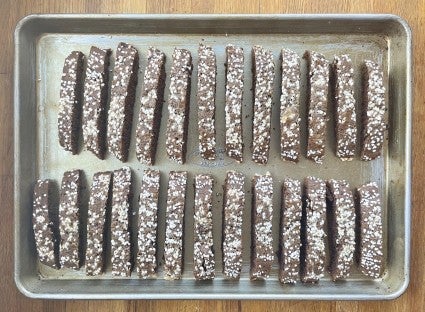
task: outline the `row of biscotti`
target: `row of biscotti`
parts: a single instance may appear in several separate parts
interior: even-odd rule
[[[116,276],[130,276],[133,265],[133,253],[137,250],[136,269],[140,278],[150,278],[157,275],[157,219],[160,182],[160,171],[146,169],[143,174],[139,199],[137,249],[132,246],[131,229],[133,210],[130,204],[132,193],[132,174],[129,167],[112,172],[101,172],[94,175],[89,197],[85,259],[83,254],[81,209],[81,188],[82,172],[78,170],[65,172],[61,186],[59,212],[52,202],[52,181],[37,181],[34,192],[33,222],[36,245],[40,262],[53,267],[80,268],[84,261],[87,275],[98,275],[104,272],[106,263],[106,232],[111,231],[111,252],[112,274]],[[279,280],[283,283],[295,283],[300,275],[302,282],[316,282],[323,276],[325,268],[325,232],[329,235],[330,272],[333,280],[344,279],[350,275],[355,253],[355,210],[353,196],[347,182],[334,180],[325,181],[309,176],[304,182],[304,186],[298,180],[286,179],[283,184],[282,193],[279,260],[280,266]],[[272,229],[273,203],[273,180],[271,174],[257,175],[252,178],[251,279],[268,279],[274,259]],[[245,207],[244,174],[229,170],[224,184],[222,241],[223,263],[223,273],[226,278],[235,279],[240,277],[242,265],[242,220]],[[381,276],[383,263],[382,236],[382,210],[377,184],[371,183],[357,188],[358,201],[359,237],[358,248],[360,269],[366,275],[375,278]],[[197,280],[213,279],[215,275],[215,259],[213,245],[212,217],[213,211],[213,176],[199,173],[194,179],[194,233],[193,274]],[[166,207],[166,228],[164,250],[164,279],[178,279],[182,277],[185,203],[187,183],[187,171],[169,173]],[[328,230],[324,229],[327,218]]]
[[[138,51],[132,45],[120,43],[116,51],[110,94],[110,104],[107,112],[109,58],[111,51],[92,47],[87,62],[83,88],[83,53],[74,51],[66,58],[63,70],[60,94],[60,108],[58,117],[59,143],[67,150],[77,154],[81,111],[84,146],[102,160],[105,156],[106,148],[119,159],[125,162],[128,158],[137,80],[138,62]],[[324,56],[315,52],[307,51],[304,56],[308,66],[308,85],[307,90],[308,122],[307,157],[318,163],[323,161],[325,151],[328,90],[329,84],[334,108],[336,155],[343,160],[350,160],[355,156],[357,139],[356,101],[354,95],[353,63],[348,55],[336,56],[331,66]],[[165,80],[165,53],[151,47],[148,51],[148,60],[144,75],[136,133],[136,155],[140,162],[150,165],[154,163],[161,119]],[[189,120],[192,59],[190,52],[183,49],[175,49],[172,58],[169,89],[170,93],[167,103],[168,115],[166,130],[166,151],[169,158],[179,163],[184,163],[186,158],[187,134]],[[253,46],[252,53],[253,90],[252,121],[252,161],[265,165],[269,158],[273,88],[275,77],[275,66],[272,52],[260,46]],[[283,49],[281,53],[281,65],[282,79],[280,103],[280,142],[282,159],[297,162],[300,155],[300,103],[301,59],[294,51]],[[382,70],[378,64],[367,60],[363,65],[362,124],[361,160],[371,160],[380,157],[384,141],[385,121],[385,90]],[[198,51],[197,76],[197,110],[199,149],[201,157],[212,161],[216,156],[215,110],[217,65],[215,52],[211,47],[201,44]],[[226,49],[225,100],[225,149],[228,156],[241,163],[244,147],[242,125],[243,121],[242,110],[244,83],[244,52],[242,48],[229,45]],[[81,94],[84,89],[84,100],[81,106]]]

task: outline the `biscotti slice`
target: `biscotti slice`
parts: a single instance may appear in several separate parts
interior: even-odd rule
[[[164,254],[164,279],[169,280],[176,280],[181,278],[183,265],[183,247],[184,225],[185,198],[186,194],[187,176],[187,171],[170,171],[169,176],[166,210],[166,228]]]
[[[271,175],[268,172],[264,175],[255,175],[252,181],[252,230],[251,270],[250,275],[252,280],[268,278],[270,273],[274,258],[272,228],[273,196],[273,180]]]
[[[299,160],[300,148],[300,114],[299,110],[300,102],[300,58],[296,52],[288,49],[282,49],[281,54],[281,59],[282,63],[281,67],[282,71],[282,79],[280,103],[280,137],[281,159],[296,162]]]
[[[242,231],[243,213],[245,206],[245,196],[244,185],[245,179],[243,174],[235,171],[228,171],[226,176],[225,183],[223,187],[224,194],[223,201],[223,240],[222,244],[223,264],[223,272],[226,278],[239,280],[242,266]]]
[[[81,199],[82,178],[83,172],[80,170],[72,170],[64,173],[62,180],[60,193],[59,216],[59,229],[61,241],[60,244],[60,261],[61,267],[66,268],[79,269],[81,265],[82,261],[81,257],[82,253],[82,245],[80,241],[81,225],[80,219]]]
[[[325,233],[324,224],[326,216],[326,185],[324,181],[315,177],[307,177],[304,182],[304,188],[305,204],[303,208],[301,239],[302,246],[301,251],[301,281],[309,283],[316,283],[324,275],[325,261]]]
[[[157,264],[156,256],[157,252],[157,246],[156,242],[157,236],[157,218],[159,194],[160,182],[160,171],[148,169],[143,171],[143,175],[141,183],[139,202],[138,238],[138,250],[136,268],[139,277],[144,279],[156,276]]]
[[[307,157],[317,163],[322,163],[323,161],[325,150],[326,126],[327,98],[328,94],[329,68],[329,63],[322,54],[312,51],[306,51],[304,57],[307,61],[308,71],[309,75],[307,92],[308,94],[308,129],[307,152]]]
[[[131,275],[132,264],[131,239],[130,218],[132,214],[130,205],[132,198],[132,175],[130,167],[124,167],[113,172],[112,202],[111,207],[111,250],[112,276],[118,276],[127,277]]]
[[[335,122],[336,150],[336,155],[342,160],[352,160],[355,155],[357,134],[356,119],[356,111],[354,93],[353,64],[349,55],[343,55],[339,56],[335,56],[332,66],[332,71],[331,75],[332,79],[332,95],[334,104]]]
[[[272,99],[274,79],[274,65],[272,52],[260,46],[254,46],[252,52],[253,91],[253,106],[252,147],[252,160],[257,163],[262,164],[266,164],[268,161],[270,147],[271,125],[272,103]]]
[[[357,213],[359,221],[359,237],[358,260],[360,269],[363,274],[369,277],[378,278],[383,274],[383,241],[382,208],[380,195],[378,186],[374,181],[363,185],[356,190],[357,204]]]
[[[209,280],[214,279],[215,273],[215,263],[213,245],[212,212],[213,179],[211,175],[203,174],[199,174],[195,176],[194,188],[195,186],[194,213],[194,254],[193,252],[194,269],[193,273],[196,280]]]
[[[33,206],[32,221],[37,253],[40,263],[56,269],[60,267],[58,255],[59,251],[58,215],[58,211],[57,208],[52,201],[53,184],[54,182],[50,180],[37,180],[34,188],[33,197]]]
[[[141,96],[140,105],[141,105],[139,113],[136,134],[136,155],[138,160],[142,163],[148,165],[154,165],[156,152],[162,114],[162,110],[166,75],[165,70],[165,54],[159,50],[151,47],[148,51],[148,56],[147,65],[144,74],[144,84]]]
[[[107,107],[106,109],[108,93],[109,73],[108,69],[110,61],[111,49],[102,49],[95,47],[91,47],[90,53],[87,62],[87,67],[85,76],[84,93],[83,113],[82,124],[84,147],[93,153],[100,159],[104,159],[106,150],[106,141]]]
[[[349,276],[354,259],[355,243],[355,209],[353,195],[347,182],[343,180],[329,180],[327,183],[327,194],[328,206],[327,217],[330,253],[330,263],[329,270],[333,281],[345,279]]]
[[[217,69],[215,52],[211,47],[200,44],[198,51],[198,79],[197,83],[198,89],[197,97],[198,111],[199,150],[200,154],[203,159],[211,160],[215,159],[216,155],[215,149],[216,145],[216,141],[215,137],[216,133],[215,128],[215,105],[216,83],[216,77]]]
[[[90,192],[88,208],[87,239],[85,261],[86,275],[93,276],[99,275],[105,271],[106,259],[106,236],[108,221],[106,220],[110,218],[110,211],[109,213],[112,178],[112,172],[99,172],[94,174]]]
[[[84,72],[83,68],[84,62],[84,54],[79,51],[74,51],[69,54],[65,60],[61,79],[60,94],[58,120],[58,135],[60,145],[67,151],[71,151],[72,154],[77,154],[78,150],[78,142],[81,114],[83,83],[83,76]]]
[[[381,66],[374,62],[369,60],[366,60],[363,66],[363,81],[362,126],[362,139],[361,160],[372,160],[381,156],[384,139],[384,133],[386,128],[385,113],[386,109],[385,90],[383,79],[383,72]]]
[[[191,54],[188,50],[175,48],[173,54],[173,61],[171,69],[169,89],[170,93],[168,101],[168,117],[166,133],[166,149],[169,159],[181,164],[185,163],[186,155],[187,137],[189,117],[191,80],[192,64]]]
[[[299,278],[300,261],[301,233],[302,201],[302,187],[300,181],[288,178],[284,180],[282,188],[282,205],[280,237],[280,248],[279,252],[280,258],[279,281],[282,283],[296,283]]]
[[[243,48],[230,45],[226,46],[226,70],[225,109],[225,146],[226,154],[238,162],[242,162],[243,158],[243,147],[242,110],[244,82],[244,53]]]
[[[111,87],[111,94],[110,105],[108,113],[108,131],[107,138],[108,148],[111,153],[120,160],[124,162],[128,159],[134,105],[136,88],[138,78],[139,58],[138,52],[136,48],[129,44],[122,42],[118,44],[113,72],[113,77]]]

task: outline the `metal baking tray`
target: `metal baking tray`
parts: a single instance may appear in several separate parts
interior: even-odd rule
[[[411,108],[412,104],[411,37],[409,26],[399,17],[391,15],[33,15],[26,17],[18,23],[15,33],[14,139],[15,175],[15,280],[18,288],[27,296],[41,298],[203,299],[392,299],[402,294],[408,286],[409,278],[411,191]],[[95,171],[116,169],[125,165],[110,155],[103,162],[85,150],[75,157],[61,150],[57,140],[57,117],[60,79],[64,59],[69,52],[76,49],[88,54],[91,45],[115,49],[120,40],[136,45],[141,55],[141,71],[139,78],[138,97],[146,58],[147,48],[152,45],[162,49],[167,55],[166,69],[169,74],[172,50],[176,47],[184,47],[191,51],[196,65],[198,44],[202,41],[214,47],[217,55],[217,110],[216,121],[219,158],[212,162],[203,162],[197,152],[196,97],[196,79],[192,79],[191,104],[187,163],[180,166],[167,160],[164,150],[165,143],[164,130],[168,115],[164,104],[156,167],[162,171],[162,179],[159,215],[159,258],[161,262],[165,228],[165,200],[167,179],[169,170],[186,170],[190,171],[185,222],[185,262],[183,279],[178,281],[164,281],[160,270],[158,279],[140,280],[135,273],[128,279],[111,278],[110,271],[98,278],[86,278],[83,267],[80,271],[53,270],[40,266],[37,260],[31,222],[31,201],[34,182],[39,177],[60,180],[64,171],[77,168],[85,170],[88,186]],[[250,221],[250,179],[254,174],[269,171],[274,175],[274,247],[277,252],[280,209],[280,187],[284,177],[303,178],[311,174],[325,179],[332,178],[347,179],[353,187],[369,181],[377,181],[383,193],[385,253],[385,273],[381,279],[373,280],[365,278],[355,270],[348,281],[333,283],[327,274],[317,285],[296,284],[282,286],[277,280],[278,264],[276,259],[270,279],[262,281],[249,281]],[[360,95],[359,66],[364,59],[374,59],[384,67],[388,104],[389,128],[383,158],[370,162],[360,161],[358,157],[351,162],[343,162],[335,157],[332,121],[328,122],[328,136],[325,160],[320,166],[302,157],[298,164],[284,162],[279,159],[279,90],[280,86],[279,53],[283,47],[295,50],[301,55],[307,49],[319,51],[331,60],[335,54],[350,53],[355,65],[356,98]],[[256,165],[250,160],[252,92],[250,56],[253,44],[259,44],[273,50],[276,67],[270,160],[266,166]],[[221,223],[222,187],[226,170],[237,169],[246,175],[247,206],[244,216],[243,240],[244,247],[242,276],[239,281],[224,280],[221,273]],[[215,178],[215,198],[213,214],[217,278],[211,282],[196,282],[192,276],[193,228],[193,175],[200,172],[211,173]],[[244,135],[245,147],[244,162],[240,165],[224,155],[224,76],[225,46],[231,43],[242,46],[245,51]],[[127,163],[133,170],[135,177],[135,208],[143,165],[135,158],[133,127],[130,157]],[[302,126],[303,151],[305,154],[305,95],[302,99]],[[134,124],[140,106],[136,100]],[[305,89],[305,74],[300,88]],[[193,78],[198,73],[194,65]],[[302,71],[307,70],[303,61]],[[170,84],[167,75],[166,88]]]

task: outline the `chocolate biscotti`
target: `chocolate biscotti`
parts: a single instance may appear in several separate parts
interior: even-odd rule
[[[183,265],[183,247],[184,225],[184,219],[185,203],[187,179],[187,172],[170,171],[169,176],[166,210],[166,228],[164,254],[164,279],[169,280],[173,280],[180,279],[182,275]]]
[[[72,154],[77,154],[78,150],[78,142],[81,114],[83,83],[83,78],[84,72],[83,68],[84,62],[84,54],[79,51],[73,51],[65,58],[61,81],[58,120],[58,135],[60,145],[67,151],[71,151]]]
[[[301,240],[302,245],[301,252],[301,279],[303,282],[314,283],[318,282],[320,278],[324,276],[325,260],[325,231],[324,226],[326,215],[326,185],[324,181],[315,177],[307,177],[304,182],[304,191],[305,203],[303,209],[302,223]]]
[[[79,269],[82,263],[82,247],[80,235],[81,231],[80,213],[81,205],[81,193],[83,174],[82,170],[72,170],[64,173],[62,180],[60,192],[59,217],[60,249],[60,261],[61,267],[66,268]]]
[[[281,54],[281,61],[282,79],[280,103],[280,153],[283,160],[298,162],[300,151],[300,78],[301,73],[300,66],[300,58],[296,52],[288,49],[282,49]]]
[[[359,231],[358,261],[361,272],[368,277],[379,278],[383,272],[383,235],[382,212],[382,205],[378,186],[374,181],[363,185],[356,189],[357,205],[357,212]]]
[[[138,52],[136,48],[129,44],[121,42],[117,48],[113,72],[113,77],[111,87],[111,94],[110,105],[108,113],[108,129],[107,138],[108,148],[111,153],[120,160],[124,162],[128,159],[134,105],[136,88],[138,78],[139,58]]]
[[[89,56],[87,62],[87,67],[85,77],[82,126],[84,145],[86,149],[94,153],[99,159],[104,159],[106,150],[106,135],[107,113],[106,109],[108,94],[109,73],[108,69],[110,60],[111,49],[101,49],[95,46],[91,47]]]
[[[361,159],[366,161],[381,157],[384,140],[384,134],[386,127],[385,114],[386,110],[385,89],[383,79],[383,72],[381,66],[374,62],[369,60],[366,60],[363,66],[363,83],[362,116],[362,138]]]
[[[167,105],[168,105],[168,117],[166,133],[166,151],[169,159],[181,164],[185,163],[186,157],[186,153],[188,126],[189,119],[190,97],[191,82],[192,62],[191,54],[188,50],[175,48],[173,54],[173,58],[170,77],[170,84],[169,88],[170,94]]]
[[[274,68],[273,55],[271,51],[266,49],[261,46],[254,46],[252,52],[253,93],[253,106],[252,145],[252,160],[257,163],[262,164],[267,164],[268,160],[270,147],[271,125],[272,103],[272,99],[274,79]]]
[[[112,200],[111,207],[111,253],[112,275],[115,276],[127,277],[131,275],[132,264],[131,238],[130,219],[132,213],[130,205],[132,197],[132,173],[130,167],[124,167],[113,172]]]
[[[307,151],[307,157],[317,163],[322,163],[323,161],[325,151],[326,123],[327,118],[326,114],[327,108],[328,84],[329,78],[329,63],[322,54],[312,51],[306,51],[303,57],[307,59],[308,73],[308,86],[307,90],[308,94],[308,128]]]
[[[251,231],[252,238],[251,247],[251,270],[250,274],[252,280],[261,279],[265,279],[269,277],[274,258],[272,228],[273,196],[273,179],[269,172],[264,175],[255,175],[252,181],[252,218]]]
[[[160,183],[160,171],[148,169],[143,171],[143,173],[140,190],[139,203],[138,232],[138,249],[136,265],[137,272],[139,277],[144,279],[156,276],[157,264],[157,241],[157,219]]]
[[[143,86],[140,103],[140,108],[136,133],[136,155],[138,160],[143,164],[150,165],[154,165],[162,114],[162,110],[166,75],[165,70],[165,62],[166,58],[164,53],[157,49],[151,47],[148,51],[147,59],[147,65],[144,74]]]
[[[200,44],[198,51],[198,77],[197,84],[198,90],[197,94],[198,114],[199,147],[200,154],[203,159],[211,160],[215,159],[216,155],[215,149],[216,145],[216,141],[215,137],[216,133],[215,128],[215,105],[216,83],[216,79],[217,69],[215,52],[211,47],[203,44]]]
[[[226,154],[238,162],[242,162],[243,158],[243,139],[242,116],[243,91],[244,87],[244,52],[242,48],[231,45],[226,46],[226,73],[225,77],[226,81],[225,96],[225,146]]]
[[[58,259],[59,251],[59,245],[58,216],[57,206],[54,205],[52,197],[54,182],[50,180],[37,180],[37,181],[34,187],[33,198],[33,204],[32,221],[38,259],[43,264],[56,269],[60,268],[59,257]]]
[[[99,172],[94,174],[90,192],[88,208],[87,239],[85,261],[86,275],[93,276],[99,275],[105,270],[106,262],[106,232],[109,230],[110,208],[112,177],[112,172]]]
[[[327,183],[327,199],[328,203],[327,218],[329,240],[330,262],[329,270],[333,281],[345,279],[349,276],[354,259],[355,243],[355,209],[353,195],[347,182],[343,180],[329,180]]]

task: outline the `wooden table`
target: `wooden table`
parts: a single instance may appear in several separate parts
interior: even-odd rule
[[[0,45],[2,49],[0,60],[0,195],[2,202],[0,209],[0,296],[0,311],[147,311],[204,311],[208,310],[271,311],[423,311],[425,304],[425,263],[424,259],[425,227],[425,193],[420,181],[425,178],[425,122],[421,122],[425,117],[425,63],[423,53],[425,49],[425,0],[398,1],[360,0],[353,1],[321,0],[263,0],[220,0],[216,1],[208,0],[124,0],[120,1],[106,0],[70,0],[66,1],[12,0],[1,0],[0,5]],[[60,13],[66,13],[390,13],[399,15],[408,21],[413,31],[414,57],[414,86],[413,133],[413,186],[411,278],[410,285],[406,293],[396,300],[387,302],[355,302],[249,301],[86,301],[54,301],[29,299],[19,293],[13,282],[13,119],[13,33],[17,21],[30,13]]]

